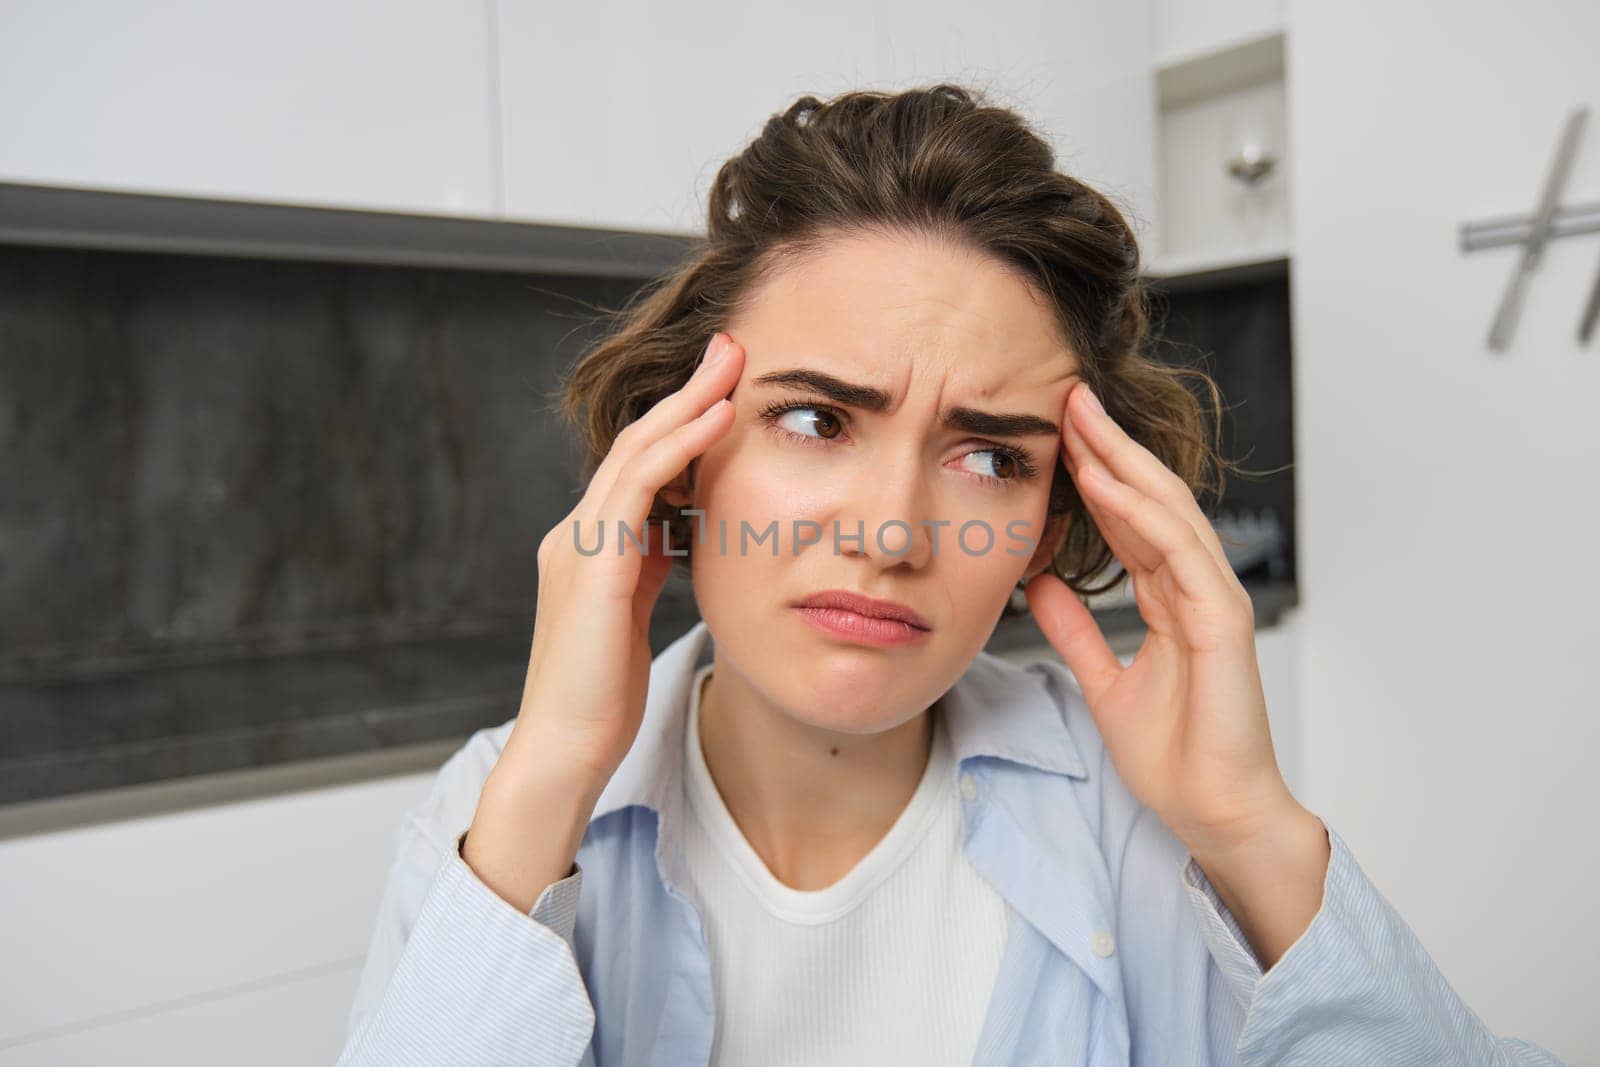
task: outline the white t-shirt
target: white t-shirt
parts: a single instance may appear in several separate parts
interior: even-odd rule
[[[800,891],[779,882],[741,832],[711,778],[700,743],[698,715],[702,686],[713,665],[700,666],[691,681],[686,743],[684,844],[687,873],[702,902],[711,957],[716,1023],[712,1065],[819,1065],[970,1064],[977,1046],[1005,946],[1009,906],[968,862],[961,850],[961,812],[948,736],[937,712],[931,757],[916,792],[885,836],[842,879],[821,890]]]

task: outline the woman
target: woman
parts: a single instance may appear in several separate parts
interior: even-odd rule
[[[469,739],[406,821],[351,1020],[344,1063],[1426,1063],[1552,1062],[1533,1045],[1495,1038],[1457,998],[1333,833],[1289,793],[1274,759],[1254,645],[1252,606],[1195,498],[1220,461],[1206,444],[1204,416],[1181,376],[1140,352],[1148,327],[1135,236],[1105,197],[1055,170],[1050,148],[1017,116],[958,86],[798,99],[716,175],[707,245],[571,371],[565,399],[588,444],[587,493],[539,547],[538,617],[518,716]],[[1118,662],[1079,596],[1115,556],[1128,574],[1149,635],[1129,667]],[[982,650],[1017,587],[1062,664],[1013,665]],[[689,574],[703,620],[652,661],[646,634],[653,606],[673,565]]]

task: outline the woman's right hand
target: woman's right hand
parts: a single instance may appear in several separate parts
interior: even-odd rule
[[[539,545],[537,605],[531,653],[521,706],[506,750],[525,745],[545,767],[552,755],[602,789],[631,747],[642,721],[652,657],[648,638],[650,617],[675,557],[664,554],[665,530],[658,520],[648,529],[647,553],[620,531],[623,522],[638,540],[645,541],[643,527],[658,492],[730,429],[735,408],[727,396],[741,375],[744,350],[724,332],[714,335],[691,379],[621,431],[572,512],[545,536]],[[589,556],[578,551],[579,540],[590,551],[604,526],[603,550]]]

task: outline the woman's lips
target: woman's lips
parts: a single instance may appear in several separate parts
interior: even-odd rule
[[[833,607],[802,607],[794,608],[809,625],[822,632],[858,643],[875,647],[898,647],[918,641],[928,636],[930,631],[916,627],[900,620],[871,617],[849,610]]]

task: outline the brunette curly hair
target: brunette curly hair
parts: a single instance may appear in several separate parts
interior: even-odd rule
[[[805,94],[768,119],[756,139],[720,165],[710,192],[707,238],[696,243],[678,267],[640,288],[563,378],[554,399],[580,437],[586,484],[622,429],[688,380],[710,337],[738,315],[753,292],[773,273],[825,248],[831,239],[853,233],[896,231],[940,236],[990,254],[1044,296],[1078,361],[1080,375],[1123,429],[1184,480],[1207,513],[1221,495],[1224,469],[1234,466],[1217,453],[1221,392],[1205,371],[1158,361],[1146,353],[1152,302],[1133,230],[1108,197],[1056,168],[1053,147],[1017,111],[993,105],[982,89],[942,82],[899,91],[851,90],[825,101]],[[1103,593],[1127,579],[1125,571],[1091,587],[1115,558],[1059,461],[1051,485],[1048,514],[1073,516],[1048,569],[1082,596]],[[674,548],[690,553],[673,562],[686,576],[692,557],[692,524],[658,498],[651,525],[669,524]],[[1197,382],[1205,405],[1184,383]]]

